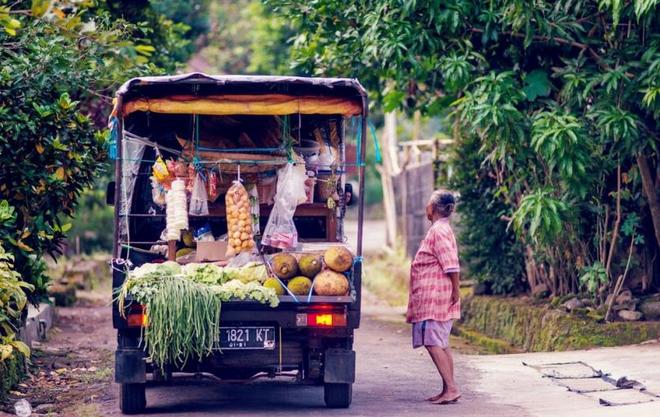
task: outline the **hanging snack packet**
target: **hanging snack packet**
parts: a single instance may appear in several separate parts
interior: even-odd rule
[[[181,160],[177,160],[175,164],[175,174],[176,178],[183,179],[187,178],[188,172],[188,165],[185,161]]]
[[[208,175],[207,186],[208,201],[212,203],[216,201],[220,194],[218,187],[218,177],[216,171],[210,171]]]
[[[194,184],[192,189],[189,210],[190,215],[204,216],[209,214],[208,205],[208,200],[205,182],[200,172],[198,172],[195,177]]]
[[[250,211],[253,231],[253,235],[260,235],[260,212],[259,197],[258,188],[256,184],[254,184],[249,187],[248,192],[251,210]]]
[[[163,184],[159,183],[155,176],[151,176],[152,195],[152,199],[154,203],[160,207],[164,207],[166,202],[166,192]]]
[[[189,164],[187,169],[186,184],[186,191],[188,194],[192,194],[194,186],[196,179],[196,171],[194,166],[191,162],[191,164]]]
[[[235,255],[245,251],[250,251],[255,247],[255,243],[253,239],[253,230],[251,218],[250,198],[246,189],[239,181],[234,181],[232,185],[227,192],[225,197],[228,238],[229,247],[226,253],[230,256]]]
[[[169,178],[169,172],[166,164],[160,155],[159,155],[154,163],[152,167],[153,176],[155,177],[158,182],[162,183],[166,182]]]

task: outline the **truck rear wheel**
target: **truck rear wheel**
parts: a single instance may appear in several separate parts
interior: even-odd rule
[[[146,407],[146,394],[145,392],[146,384],[142,383],[122,383],[120,387],[120,409],[123,414],[134,414],[141,413]]]
[[[330,408],[348,408],[352,401],[352,384],[348,383],[324,383],[324,398],[326,406]]]

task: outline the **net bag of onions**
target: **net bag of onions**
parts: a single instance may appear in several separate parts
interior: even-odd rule
[[[239,181],[234,181],[232,185],[227,192],[225,197],[228,238],[228,248],[227,255],[232,256],[247,251],[251,251],[255,246],[252,223],[251,214],[250,198],[246,189]]]

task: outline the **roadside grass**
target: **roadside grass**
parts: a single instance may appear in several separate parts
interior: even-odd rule
[[[409,274],[411,261],[407,257],[403,249],[399,249],[393,252],[367,256],[364,266],[363,283],[368,289],[381,300],[393,307],[398,307],[407,305],[408,298],[409,278]]]

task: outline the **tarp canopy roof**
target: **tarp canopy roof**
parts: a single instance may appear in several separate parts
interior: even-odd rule
[[[366,92],[356,79],[273,76],[238,76],[234,75],[212,76],[200,73],[192,73],[175,76],[163,76],[134,78],[123,84],[117,92],[117,96],[122,98],[122,115],[126,116],[136,111],[149,111],[158,113],[183,114],[237,115],[243,114],[260,115],[313,114],[339,114],[347,116],[366,114]]]

